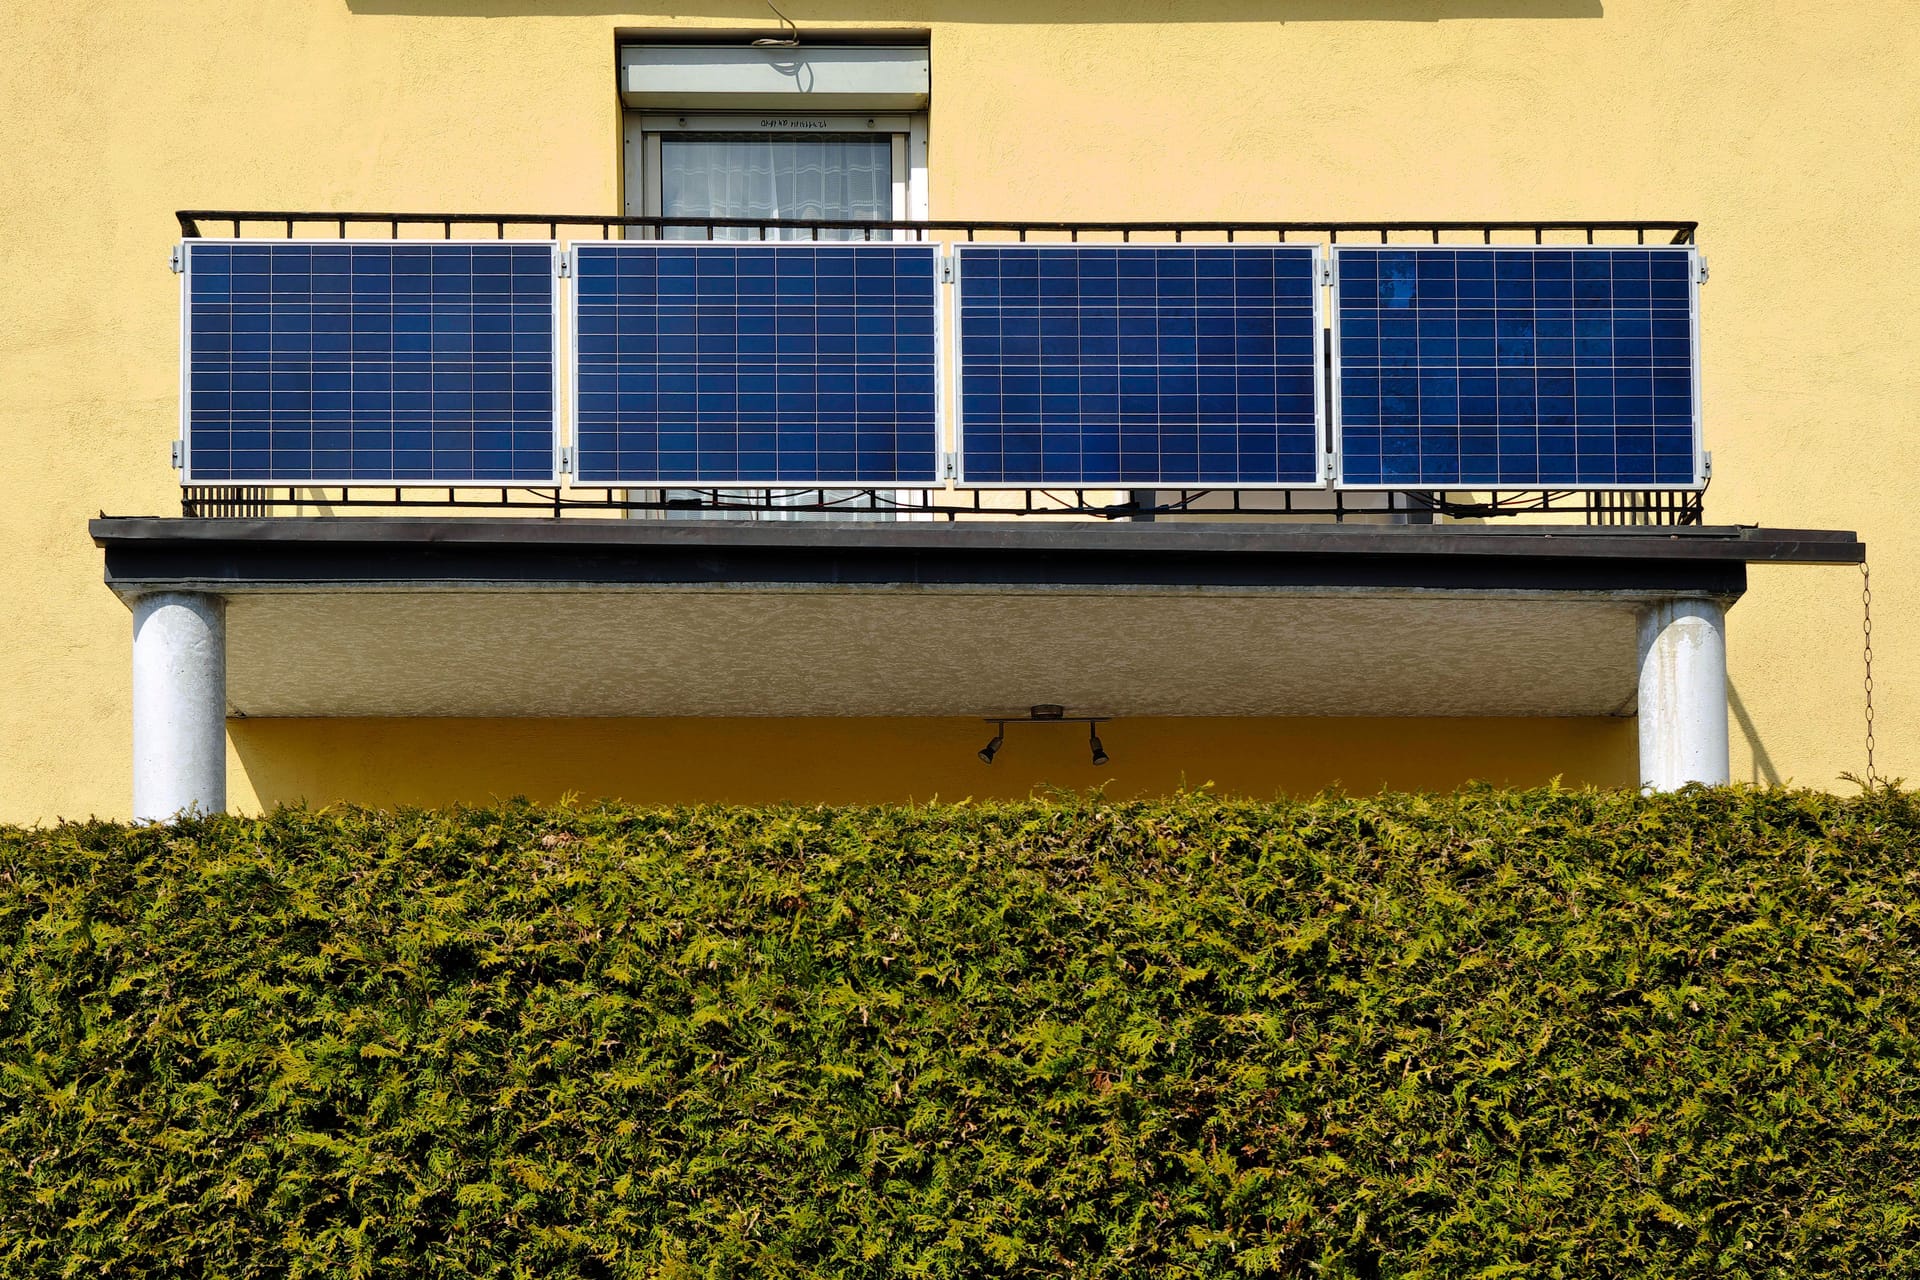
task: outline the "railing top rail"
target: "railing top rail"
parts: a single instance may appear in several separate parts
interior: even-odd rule
[[[1650,235],[1665,234],[1673,244],[1693,243],[1699,226],[1696,220],[1658,219],[1594,219],[1187,221],[944,219],[779,219],[518,213],[455,213],[193,209],[176,211],[182,236],[192,239],[206,235],[203,224],[229,224],[235,237],[251,225],[278,224],[290,238],[298,226],[331,226],[343,238],[349,225],[386,224],[396,237],[401,227],[439,227],[450,236],[453,228],[492,227],[501,239],[509,227],[547,228],[554,239],[560,228],[593,228],[608,236],[615,229],[735,229],[772,231],[902,231],[926,236],[936,233],[1132,234],[1136,233],[1289,235],[1323,233],[1331,240],[1348,235],[1428,234],[1436,240],[1442,235],[1511,233],[1530,232],[1538,239],[1549,232],[1633,233],[1644,243]]]

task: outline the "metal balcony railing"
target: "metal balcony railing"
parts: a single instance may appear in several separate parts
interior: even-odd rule
[[[1697,525],[1703,522],[1703,491],[1552,488],[1452,491],[1247,490],[1216,488],[1138,490],[1037,488],[979,489],[613,488],[569,484],[488,488],[378,485],[274,485],[186,485],[181,492],[183,516],[219,518],[405,509],[538,512],[549,515],[698,514],[762,517],[965,519],[1058,516],[1136,520],[1239,517],[1343,522],[1356,519],[1411,522],[1534,515],[1595,524]],[[176,214],[182,237],[394,239],[483,238],[573,241],[632,238],[901,240],[946,243],[1204,243],[1542,245],[1658,245],[1695,243],[1698,223],[1690,220],[1100,221],[758,219],[515,213],[426,213],[183,209]]]

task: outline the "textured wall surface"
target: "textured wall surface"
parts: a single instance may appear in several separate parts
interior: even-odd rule
[[[1920,772],[1910,735],[1920,640],[1912,449],[1920,376],[1911,354],[1920,261],[1902,248],[1919,219],[1920,5],[1883,0],[1813,8],[1769,0],[1210,0],[1192,4],[1071,0],[797,0],[788,10],[803,26],[929,30],[935,70],[929,165],[934,216],[1000,218],[1699,218],[1714,277],[1703,295],[1707,432],[1716,465],[1709,520],[1859,529],[1877,564],[1877,688],[1883,772]],[[6,196],[0,207],[0,512],[8,616],[0,634],[0,818],[128,810],[128,614],[104,589],[83,521],[98,510],[144,515],[177,509],[167,451],[177,427],[177,283],[165,268],[176,207],[617,210],[621,182],[614,46],[621,31],[757,27],[768,19],[759,2],[701,0],[676,15],[616,12],[592,0],[177,0],[164,16],[129,1],[21,7],[0,29]],[[1825,785],[1862,766],[1858,578],[1850,569],[1760,569],[1730,620],[1735,776]],[[388,727],[283,734],[275,764],[236,756],[241,770],[321,768],[326,753],[381,751]],[[504,768],[497,735],[436,735],[432,768],[492,777]],[[1611,749],[1566,747],[1546,770],[1603,781],[1615,773]],[[1376,762],[1386,782],[1430,776],[1388,733]],[[1310,757],[1325,725],[1300,721],[1296,747]],[[633,724],[624,747],[645,760],[649,727]],[[762,728],[737,727],[741,752],[760,750]],[[876,775],[872,799],[892,796],[892,775]]]
[[[901,591],[729,591],[480,593],[308,592],[241,596],[231,608],[229,707],[246,716],[869,716],[1024,715],[1036,700],[1121,716],[1590,716],[1632,714],[1635,703],[1635,606],[1625,601],[1483,599],[1466,604],[1431,593],[1396,596],[1066,591],[996,593]]]

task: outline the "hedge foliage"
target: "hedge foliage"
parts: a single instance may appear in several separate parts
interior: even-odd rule
[[[505,808],[435,812],[299,811],[136,829],[100,823],[0,832],[0,1269],[4,1277],[1231,1276],[1246,1274],[1421,1277],[1907,1276],[1920,1274],[1920,879],[1915,798],[1881,788],[1861,796],[1699,789],[1668,798],[1556,790],[1250,804],[1209,799],[819,810]]]

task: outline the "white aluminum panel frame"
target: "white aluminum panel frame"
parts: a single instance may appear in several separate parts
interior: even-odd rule
[[[184,486],[327,488],[366,488],[497,489],[560,484],[564,443],[560,416],[563,337],[561,326],[566,313],[558,271],[562,250],[555,240],[463,239],[246,238],[197,237],[181,240],[181,325],[179,431],[181,461],[179,483]],[[549,249],[552,321],[550,413],[552,440],[549,476],[544,479],[510,479],[404,480],[357,478],[265,479],[199,478],[192,473],[191,400],[192,333],[191,328],[193,247],[219,245],[251,248],[419,245],[423,246],[514,247],[543,246]]]
[[[1697,492],[1706,489],[1710,476],[1704,444],[1701,370],[1700,320],[1701,254],[1698,244],[1391,244],[1335,245],[1331,247],[1332,396],[1331,409],[1334,488],[1349,492],[1531,492],[1544,490],[1587,492]],[[1388,483],[1347,483],[1344,479],[1344,423],[1341,415],[1339,257],[1342,252],[1435,251],[1450,252],[1618,252],[1635,251],[1684,252],[1688,258],[1693,454],[1694,479],[1688,483],[1629,482],[1601,484],[1577,482],[1533,483],[1400,481]]]
[[[580,478],[578,345],[568,366],[570,432],[573,448],[573,475],[569,478],[574,487],[677,490],[725,489],[758,491],[842,489],[868,489],[885,490],[939,488],[944,433],[942,352],[944,335],[940,307],[940,247],[936,242],[881,240],[869,241],[603,241],[576,242],[569,249],[570,303],[567,311],[571,333],[577,334],[580,294],[578,261],[580,252],[652,252],[664,249],[720,250],[735,251],[745,248],[787,250],[850,249],[858,250],[923,251],[931,257],[931,307],[933,315],[934,419],[932,427],[932,474],[924,483],[917,479],[809,481],[770,481],[766,479],[680,479],[649,477],[584,480]]]
[[[954,372],[954,489],[974,491],[1009,491],[1051,489],[1130,490],[1134,489],[1229,490],[1287,492],[1320,492],[1332,488],[1328,475],[1332,457],[1328,449],[1326,288],[1322,285],[1325,250],[1321,244],[1235,243],[966,242],[953,245],[953,337],[949,350]],[[1316,451],[1318,479],[1310,483],[1294,482],[1247,483],[1168,479],[1057,481],[970,481],[965,477],[963,331],[964,255],[977,250],[996,252],[1012,249],[1087,250],[1097,249],[1144,250],[1191,249],[1310,253],[1313,272],[1313,323]]]

